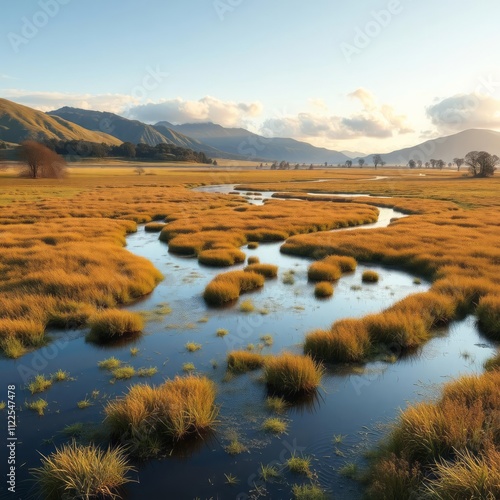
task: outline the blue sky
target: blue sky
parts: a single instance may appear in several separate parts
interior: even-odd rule
[[[270,136],[290,136],[329,148],[384,152],[471,127],[500,129],[500,71],[498,63],[500,5],[497,0],[382,0],[343,2],[332,0],[266,0],[147,0],[25,0],[5,6],[0,21],[0,96],[46,111],[66,105],[111,111],[148,122],[167,120],[174,122],[214,121],[226,126],[243,126]]]

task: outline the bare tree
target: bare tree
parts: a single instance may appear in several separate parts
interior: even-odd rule
[[[361,157],[358,161],[358,163],[360,167],[361,168],[362,168],[365,162],[366,161],[362,158]]]
[[[20,156],[26,167],[21,173],[21,176],[33,178],[59,178],[64,177],[66,170],[66,162],[62,157],[42,144],[35,141],[26,141],[22,143],[20,150]]]
[[[457,166],[457,171],[460,171],[461,166],[464,164],[465,160],[462,158],[454,158],[453,161]]]
[[[500,159],[498,156],[489,154],[489,153],[482,151],[473,151],[468,153],[465,157],[465,164],[469,166],[469,172],[475,177],[486,177],[494,175],[496,169],[496,165],[500,164]]]
[[[377,154],[375,155],[373,155],[372,160],[374,164],[375,169],[377,169],[378,165],[381,165],[382,163],[382,159],[381,155]]]

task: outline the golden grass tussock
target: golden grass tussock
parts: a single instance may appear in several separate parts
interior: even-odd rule
[[[300,394],[313,392],[319,387],[324,370],[321,365],[308,356],[302,356],[286,352],[276,356],[271,356],[266,359],[264,370],[264,378],[269,388],[278,393],[291,396]]]
[[[141,332],[144,327],[144,321],[141,315],[127,311],[122,310],[108,309],[97,313],[89,319],[90,329],[89,338],[93,341],[103,343],[115,340],[125,336],[136,334]]]
[[[79,445],[74,442],[58,448],[48,456],[42,456],[40,468],[31,469],[32,474],[44,498],[73,498],[78,499],[89,498],[118,498],[118,489],[131,481],[128,477],[135,469],[129,465],[125,450],[121,448],[110,448],[104,450],[93,444],[87,446]]]
[[[260,261],[259,257],[255,256],[249,256],[247,260],[248,265],[259,264],[260,262]]]
[[[232,351],[227,354],[227,364],[228,370],[234,373],[243,373],[261,368],[263,367],[266,359],[264,355],[246,350],[241,350],[237,351]]]
[[[365,283],[377,283],[379,280],[379,273],[375,271],[371,270],[364,270],[362,274],[362,281]]]
[[[318,261],[311,264],[308,269],[308,280],[317,282],[322,281],[337,281],[341,276],[342,272],[340,268],[337,264],[330,264],[322,261]]]
[[[304,344],[304,352],[314,358],[323,361],[333,363],[346,363],[361,362],[365,360],[370,352],[371,344],[369,332],[366,323],[361,319],[345,319],[337,321],[333,324],[330,330],[315,330],[307,335]]]
[[[500,431],[500,395],[498,388],[500,372],[494,371],[479,375],[471,375],[462,377],[445,385],[440,398],[434,403],[422,402],[409,407],[402,412],[390,436],[376,460],[371,472],[370,498],[390,498],[426,497],[429,493],[431,498],[497,498],[500,491],[498,436]],[[395,469],[398,463],[401,472],[395,477],[391,477],[390,471]]]
[[[165,223],[155,222],[149,222],[144,226],[144,230],[147,232],[161,232],[164,227],[165,227]]]
[[[315,286],[314,293],[317,298],[325,298],[330,297],[333,295],[334,291],[332,284],[328,281],[323,281],[322,282],[318,282]]]
[[[357,264],[356,260],[352,257],[348,256],[336,255],[331,255],[322,259],[324,263],[335,265],[339,267],[343,273],[353,272],[356,270]]]
[[[198,261],[202,264],[215,267],[224,267],[231,266],[235,264],[245,262],[246,256],[242,251],[234,248],[218,248],[214,249],[201,251],[198,255]]]
[[[500,351],[497,351],[497,352],[494,356],[490,358],[484,363],[484,367],[486,371],[500,370]]]
[[[245,267],[244,270],[246,272],[254,272],[262,275],[266,278],[275,278],[278,273],[278,265],[268,264],[254,263],[256,264],[251,264]]]
[[[128,393],[123,397],[109,402],[105,408],[106,421],[114,438],[129,446],[132,453],[144,456],[154,453],[156,448],[153,444],[179,440],[192,435],[198,435],[213,428],[218,414],[218,409],[215,404],[216,388],[214,383],[207,378],[189,375],[169,380],[159,386],[155,387],[140,384],[131,386]]]
[[[217,275],[207,286],[204,291],[203,297],[208,305],[218,306],[234,300],[238,298],[240,294],[249,291],[260,288],[264,285],[265,278],[261,275],[254,272],[236,271],[231,271]]]
[[[496,340],[500,339],[500,295],[489,295],[491,296],[482,297],[479,302],[476,312],[480,328],[490,337]]]

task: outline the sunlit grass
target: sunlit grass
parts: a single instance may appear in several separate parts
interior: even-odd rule
[[[27,408],[34,411],[38,413],[39,416],[43,416],[46,409],[48,405],[47,401],[41,398],[38,398],[40,399],[31,402],[27,402],[26,405]]]
[[[334,282],[340,279],[342,273],[340,267],[336,264],[330,264],[323,261],[318,261],[311,264],[308,269],[308,280],[313,281],[319,282],[324,281]]]
[[[158,371],[157,367],[150,366],[152,367],[147,367],[139,368],[137,371],[137,375],[140,377],[151,377],[155,375]]]
[[[288,427],[288,423],[278,418],[273,417],[265,420],[262,426],[262,429],[267,432],[275,434],[282,434],[286,432]]]
[[[202,346],[201,344],[193,342],[190,342],[186,343],[185,347],[188,352],[195,352],[199,350],[201,350]]]
[[[73,498],[78,499],[89,498],[119,498],[118,489],[131,480],[126,477],[136,470],[128,464],[125,451],[120,448],[109,448],[105,451],[93,444],[84,446],[72,443],[58,448],[48,456],[42,456],[40,468],[32,469],[33,476],[45,498]]]
[[[296,484],[292,486],[292,491],[294,500],[327,500],[328,498],[327,494],[318,486],[313,484],[306,484],[300,485]]]
[[[93,316],[90,320],[90,332],[89,337],[93,340],[99,342],[105,342],[118,339],[123,336],[140,333],[144,327],[143,318],[138,314],[132,313],[128,311],[118,310],[105,310]]]
[[[233,351],[227,354],[227,365],[229,370],[235,373],[243,373],[248,371],[255,370],[261,368],[264,364],[266,358],[261,354],[247,351],[242,350],[238,351]]]
[[[266,408],[271,411],[278,414],[282,414],[289,408],[289,404],[283,397],[279,396],[271,396],[266,399]]]
[[[34,379],[28,383],[27,388],[32,394],[43,392],[52,386],[52,378],[47,378],[43,375],[39,374],[40,375],[36,375]]]
[[[321,298],[331,297],[333,295],[334,291],[333,287],[331,283],[327,281],[321,281],[323,282],[318,282],[315,286],[315,288],[314,293],[316,297]]]
[[[379,275],[376,271],[370,270],[364,270],[362,274],[362,281],[366,283],[375,283],[379,281]]]
[[[254,311],[255,310],[255,306],[252,300],[249,299],[242,301],[239,307],[240,311],[245,313],[249,313]]]
[[[309,477],[312,473],[310,468],[312,460],[311,457],[306,456],[304,457],[299,456],[293,453],[291,457],[285,462],[288,468],[292,473],[297,474],[304,475]]]
[[[104,360],[98,362],[98,364],[99,368],[112,371],[113,370],[120,367],[122,363],[121,361],[114,357],[111,357]]]
[[[136,373],[134,367],[130,366],[122,366],[124,367],[119,367],[113,370],[112,373],[113,377],[118,380],[123,380],[132,378]]]
[[[266,278],[275,278],[278,273],[278,266],[271,264],[265,264],[255,263],[247,266],[244,270],[247,272],[254,272],[262,275]]]
[[[229,331],[227,329],[219,328],[216,332],[217,337],[224,337],[229,334]]]
[[[61,369],[60,369],[55,372],[55,373],[51,375],[51,379],[56,382],[65,381],[69,379],[70,377],[70,373]]]

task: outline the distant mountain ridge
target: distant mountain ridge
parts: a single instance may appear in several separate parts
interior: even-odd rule
[[[322,163],[326,162],[330,164],[344,163],[349,157],[337,151],[316,147],[311,144],[288,138],[266,138],[242,128],[226,128],[210,122],[204,123],[192,123],[180,125],[173,125],[168,122],[158,122],[155,127],[164,126],[188,136],[199,140],[222,151],[240,156],[249,160],[279,161],[283,160],[294,163]]]
[[[51,139],[68,140],[81,140],[98,143],[106,143],[112,145],[119,145],[121,142],[114,137],[102,132],[91,131],[72,122],[56,116],[50,116],[34,109],[5,99],[0,99],[0,140],[12,143],[20,143],[26,140],[31,140],[42,141]]]
[[[398,150],[385,154],[381,154],[383,161],[390,165],[405,165],[412,159],[416,161],[420,160],[424,163],[432,159],[440,160],[441,159],[447,163],[452,162],[454,158],[463,158],[469,151],[486,151],[491,154],[495,154],[500,157],[500,132],[484,129],[470,129],[452,135],[426,141],[415,146]],[[373,155],[368,155],[364,157],[367,164],[373,164]]]
[[[219,157],[224,153],[198,140],[192,139],[170,129],[166,127],[157,127],[146,124],[136,120],[131,120],[109,112],[104,112],[68,107],[62,107],[60,109],[48,112],[47,115],[60,117],[93,131],[104,131],[120,140],[122,142],[129,142],[135,144],[143,143],[153,146],[163,143],[177,146],[203,153],[210,157]]]

